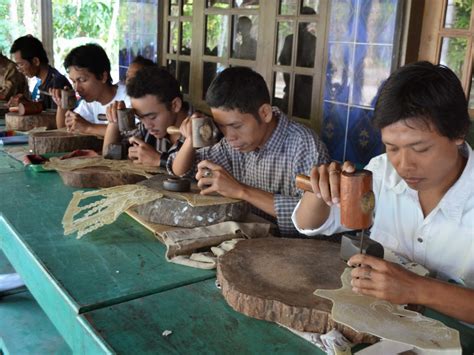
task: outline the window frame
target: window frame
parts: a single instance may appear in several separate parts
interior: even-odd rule
[[[440,63],[442,39],[447,37],[466,38],[468,42],[466,53],[464,60],[464,65],[461,82],[468,101],[471,94],[472,87],[472,80],[474,65],[474,8],[471,10],[470,25],[469,29],[461,29],[445,28],[444,26],[446,11],[448,0],[443,0],[439,1],[430,1],[429,4],[425,4],[423,15],[423,20],[420,44],[418,55],[418,60],[426,60],[435,63]],[[469,113],[471,120],[474,120],[474,108],[470,108]]]
[[[273,91],[274,79],[273,72],[287,72],[292,74],[289,102],[293,102],[294,90],[294,74],[312,75],[313,79],[311,110],[310,118],[306,119],[290,116],[295,120],[305,124],[319,132],[322,124],[324,84],[327,62],[327,31],[329,23],[330,5],[328,0],[320,0],[318,12],[316,15],[300,15],[303,0],[297,0],[297,15],[278,15],[279,1],[260,1],[259,9],[243,8],[235,8],[232,1],[230,8],[207,8],[207,1],[193,1],[193,13],[191,19],[193,28],[190,63],[189,94],[184,95],[185,99],[191,101],[196,109],[209,113],[209,109],[203,98],[203,62],[222,63],[225,67],[239,65],[246,66],[258,71],[264,78],[271,95]],[[317,17],[316,36],[317,40],[314,64],[314,68],[304,68],[296,66],[296,60],[292,60],[292,66],[283,66],[275,63],[275,54],[278,44],[277,28],[278,22],[286,18],[296,19],[293,28],[297,28],[298,22],[314,22]],[[258,44],[256,60],[251,60],[231,58],[232,47],[233,15],[247,15],[258,16]],[[203,54],[206,38],[205,17],[214,14],[229,15],[227,40],[229,45],[228,52],[225,57],[218,57]],[[161,46],[160,65],[166,66],[168,58],[180,58],[167,52],[169,38],[168,27],[169,20],[174,18],[169,15],[170,0],[166,0],[161,13],[161,30],[163,34]],[[298,36],[294,36],[293,56],[296,56],[295,43]],[[178,0],[181,9],[184,0]]]

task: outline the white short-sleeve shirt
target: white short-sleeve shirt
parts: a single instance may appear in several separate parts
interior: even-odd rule
[[[427,268],[442,280],[452,280],[461,283],[470,288],[474,288],[474,159],[471,147],[466,143],[461,149],[468,159],[467,163],[462,174],[455,184],[449,189],[435,208],[425,219],[419,202],[417,192],[409,187],[406,183],[397,173],[389,161],[386,154],[373,158],[365,168],[373,172],[373,186],[376,202],[374,213],[374,223],[371,229],[371,239],[376,240],[384,246]],[[299,229],[295,221],[295,212],[299,207],[299,203],[292,215],[293,222],[300,232],[309,236],[321,234],[328,235],[346,230],[340,223],[340,209],[336,206],[332,206],[329,218],[320,228],[313,230],[305,230]]]
[[[77,108],[73,110],[80,115],[86,120],[94,124],[106,124],[108,121],[102,121],[98,120],[98,114],[105,114],[107,106],[115,101],[124,101],[126,106],[127,107],[131,107],[130,99],[126,93],[126,89],[125,85],[119,83],[117,89],[116,95],[114,97],[110,102],[104,105],[97,101],[91,102],[86,102],[85,100],[81,100]]]

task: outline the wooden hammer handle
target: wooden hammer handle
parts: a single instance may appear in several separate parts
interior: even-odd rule
[[[313,192],[313,190],[310,181],[310,177],[302,174],[298,174],[296,177],[295,182],[296,187],[305,191],[312,192]]]
[[[169,126],[167,129],[167,133],[170,135],[180,134],[180,128],[175,126]]]

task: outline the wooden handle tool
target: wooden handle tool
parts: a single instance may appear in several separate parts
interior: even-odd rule
[[[358,170],[353,173],[341,172],[340,189],[341,224],[350,229],[360,229],[360,247],[359,252],[362,253],[363,249],[364,230],[368,228],[372,225],[372,214],[375,204],[375,200],[372,188],[372,173],[367,170]],[[295,181],[296,187],[309,192],[313,192],[309,177],[304,175],[297,175]]]
[[[175,126],[169,126],[167,129],[167,133],[170,135],[180,134],[180,128]]]
[[[313,192],[313,190],[310,181],[310,177],[302,174],[298,174],[296,177],[295,182],[296,187],[305,191],[309,192]]]

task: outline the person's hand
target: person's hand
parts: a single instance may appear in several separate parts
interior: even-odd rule
[[[27,101],[23,94],[17,94],[13,96],[12,96],[7,103],[7,106],[10,107],[16,107],[22,102]]]
[[[107,106],[106,113],[107,120],[111,123],[117,123],[118,119],[117,110],[126,108],[125,102],[123,101],[114,101],[113,103]]]
[[[228,172],[222,167],[207,160],[203,160],[198,165],[198,171],[195,178],[198,180],[198,187],[201,188],[201,194],[205,195],[216,192],[225,197],[240,199],[243,188],[243,185],[239,182]]]
[[[62,89],[58,88],[51,88],[50,87],[49,92],[51,95],[53,102],[59,107],[61,107],[61,101],[62,93]],[[67,85],[66,87],[65,85],[64,89],[68,89]]]
[[[192,119],[195,118],[205,117],[205,114],[199,111],[195,111],[191,116],[186,118],[182,123],[180,127],[180,132],[183,137],[188,141],[192,143]]]
[[[128,153],[129,158],[135,163],[139,163],[150,166],[159,166],[160,160],[161,155],[150,145],[146,143],[141,139],[136,137],[130,137],[129,141],[131,145],[129,148]]]
[[[180,133],[185,139],[190,141],[191,143],[192,141],[192,133],[191,116],[184,119],[179,128],[180,129]]]
[[[417,286],[420,277],[414,273],[405,269],[400,265],[371,256],[362,254],[357,254],[350,258],[348,262],[348,266],[355,266],[351,273],[352,278],[351,285],[354,292],[365,295],[374,297],[388,301],[395,304],[418,304],[417,299]]]
[[[65,115],[65,125],[68,131],[73,132],[83,133],[87,133],[87,130],[92,124],[86,120],[76,112],[68,110]]]
[[[355,165],[347,160],[342,166],[336,162],[330,162],[332,163],[313,167],[310,174],[310,178],[313,191],[318,198],[322,198],[328,206],[335,204],[339,205],[340,201],[340,180],[341,172],[344,171],[350,173],[355,172]]]

